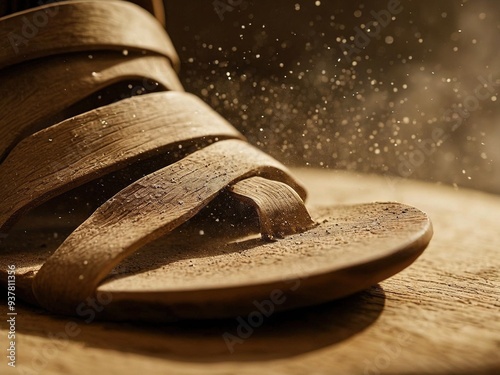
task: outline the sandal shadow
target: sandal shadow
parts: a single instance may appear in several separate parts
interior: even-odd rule
[[[342,299],[317,306],[273,314],[260,320],[249,321],[248,316],[234,319],[177,322],[160,324],[124,323],[93,321],[51,315],[42,309],[23,304],[18,304],[18,314],[21,318],[16,330],[22,335],[35,336],[47,338],[47,345],[52,345],[57,349],[63,350],[74,341],[82,343],[87,347],[131,353],[183,362],[197,362],[202,363],[232,361],[264,361],[296,356],[338,344],[360,333],[375,323],[382,313],[385,303],[385,292],[379,284],[367,290]],[[5,292],[0,300],[0,310],[6,310]],[[43,352],[41,348],[31,348],[33,358]]]

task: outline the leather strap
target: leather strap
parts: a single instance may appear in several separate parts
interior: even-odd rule
[[[260,232],[265,239],[272,240],[293,234],[303,232],[315,225],[305,207],[301,198],[294,189],[287,185],[280,182],[264,179],[260,177],[253,178],[244,180],[231,187],[232,194],[240,200],[249,204],[255,208],[259,216],[260,222]]]
[[[65,109],[94,93],[113,84],[127,80],[136,79],[144,81],[151,80],[159,83],[162,89],[184,91],[179,81],[169,62],[163,56],[124,56],[120,53],[98,52],[91,55],[81,53],[50,57],[0,71],[0,111],[2,115],[0,122],[0,161],[4,158],[6,153],[17,143],[25,137],[42,128],[47,121]]]
[[[218,193],[229,185],[253,176],[260,176],[283,182],[293,187],[300,194],[304,196],[305,192],[287,173],[286,169],[278,162],[245,142],[237,140],[228,140],[215,143],[191,155],[172,165],[157,171],[135,182],[117,194],[98,209],[93,215],[71,234],[42,267],[35,277],[32,291],[40,305],[54,312],[69,314],[74,314],[75,308],[89,297],[94,295],[99,284],[120,261],[143,246],[168,233],[192,217],[210,202]]]
[[[53,3],[13,14],[0,19],[0,69],[34,59],[72,52],[88,52],[102,50],[160,54],[168,58],[177,72],[179,68],[179,59],[171,41],[161,25],[149,12],[134,4],[124,1],[66,1],[59,3]]]
[[[4,230],[24,212],[58,195],[136,161],[198,142],[234,138],[244,139],[242,135],[221,117],[198,98],[193,95],[181,92],[164,92],[131,98],[111,105],[93,110],[43,130],[27,138],[18,145],[0,166],[0,175],[11,177],[1,179],[0,186],[3,198],[0,202],[0,229]]]
[[[0,229],[4,230],[26,211],[65,192],[137,162],[189,146],[203,147],[197,151],[184,153],[183,158],[132,183],[102,205],[64,241],[58,250],[50,256],[34,278],[33,292],[40,305],[54,312],[74,314],[76,306],[95,294],[100,283],[120,261],[145,245],[170,232],[194,216],[223,191],[256,208],[264,238],[273,239],[310,228],[313,224],[304,206],[305,192],[280,163],[243,141],[243,136],[200,100],[184,92],[166,92],[130,98],[81,114],[52,126],[50,120],[68,107],[102,88],[125,79],[150,78],[162,84],[164,89],[182,90],[165,57],[178,69],[178,58],[168,37],[158,22],[141,7],[122,1],[86,1],[80,0],[47,5],[0,19],[0,69],[5,83],[1,109],[10,112],[0,130],[0,155],[8,154],[0,166],[0,175],[10,177],[0,181],[0,190],[4,199],[0,204]],[[14,94],[21,80],[22,87],[31,87],[20,101]]]

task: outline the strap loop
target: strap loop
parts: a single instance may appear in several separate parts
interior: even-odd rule
[[[244,202],[248,203],[256,209],[259,216],[260,226],[260,231],[264,239],[272,241],[278,238],[282,238],[287,235],[303,232],[308,229],[312,228],[315,224],[308,213],[300,196],[289,186],[280,182],[269,180],[259,177],[256,177],[244,180],[231,187],[231,193],[236,197]]]

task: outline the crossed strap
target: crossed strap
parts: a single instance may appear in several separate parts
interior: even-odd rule
[[[54,312],[73,314],[77,305],[95,293],[100,283],[119,262],[147,244],[169,233],[197,214],[222,192],[254,208],[259,216],[260,230],[264,239],[274,239],[306,230],[314,225],[304,205],[305,191],[290,175],[283,165],[247,143],[239,132],[198,98],[178,90],[182,90],[172,67],[177,61],[169,40],[159,25],[146,11],[124,2],[94,2],[74,1],[43,7],[2,19],[0,25],[0,76],[7,78],[2,83],[1,109],[8,115],[2,118],[0,128],[0,154],[3,158],[0,167],[0,191],[4,199],[0,203],[0,231],[6,231],[21,217],[32,209],[66,192],[126,168],[137,168],[140,162],[154,158],[161,161],[159,169],[136,180],[110,198],[73,232],[47,260],[34,278],[33,292],[40,305]],[[130,78],[154,80],[162,92],[132,97],[56,122],[65,108],[110,85]],[[22,58],[5,49],[5,34],[14,29],[21,18],[56,6],[62,16],[53,19],[54,25],[39,31],[40,39],[27,45]],[[120,48],[143,50],[154,53],[124,54],[116,52]],[[64,40],[54,37],[61,27],[72,36]],[[152,37],[144,44],[137,36],[137,29],[146,30],[143,35]],[[23,95],[22,101],[14,95],[16,81]],[[131,18],[135,19],[129,23],[112,21]],[[103,23],[106,14],[113,19]],[[71,89],[63,93],[64,83]],[[17,72],[18,78],[11,77],[11,72]]]

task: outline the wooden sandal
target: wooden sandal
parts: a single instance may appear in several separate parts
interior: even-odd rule
[[[4,199],[0,204],[0,271],[4,280],[15,268],[17,296],[55,313],[86,317],[90,308],[102,319],[164,321],[182,318],[210,318],[234,316],[259,311],[277,311],[324,302],[361,291],[406,268],[423,252],[433,234],[429,218],[417,209],[393,202],[305,209],[305,190],[280,163],[245,142],[244,137],[198,98],[184,92],[175,74],[179,60],[160,24],[149,13],[134,4],[118,1],[66,1],[20,12],[0,19],[0,62],[2,119],[0,126],[0,190]],[[57,8],[58,15],[44,28],[40,27],[35,40],[25,45],[5,45],[8,36],[19,30],[21,19],[31,19],[38,12],[51,13]],[[128,83],[143,80],[156,82],[154,92],[134,97]],[[117,101],[98,99],[105,90]]]

